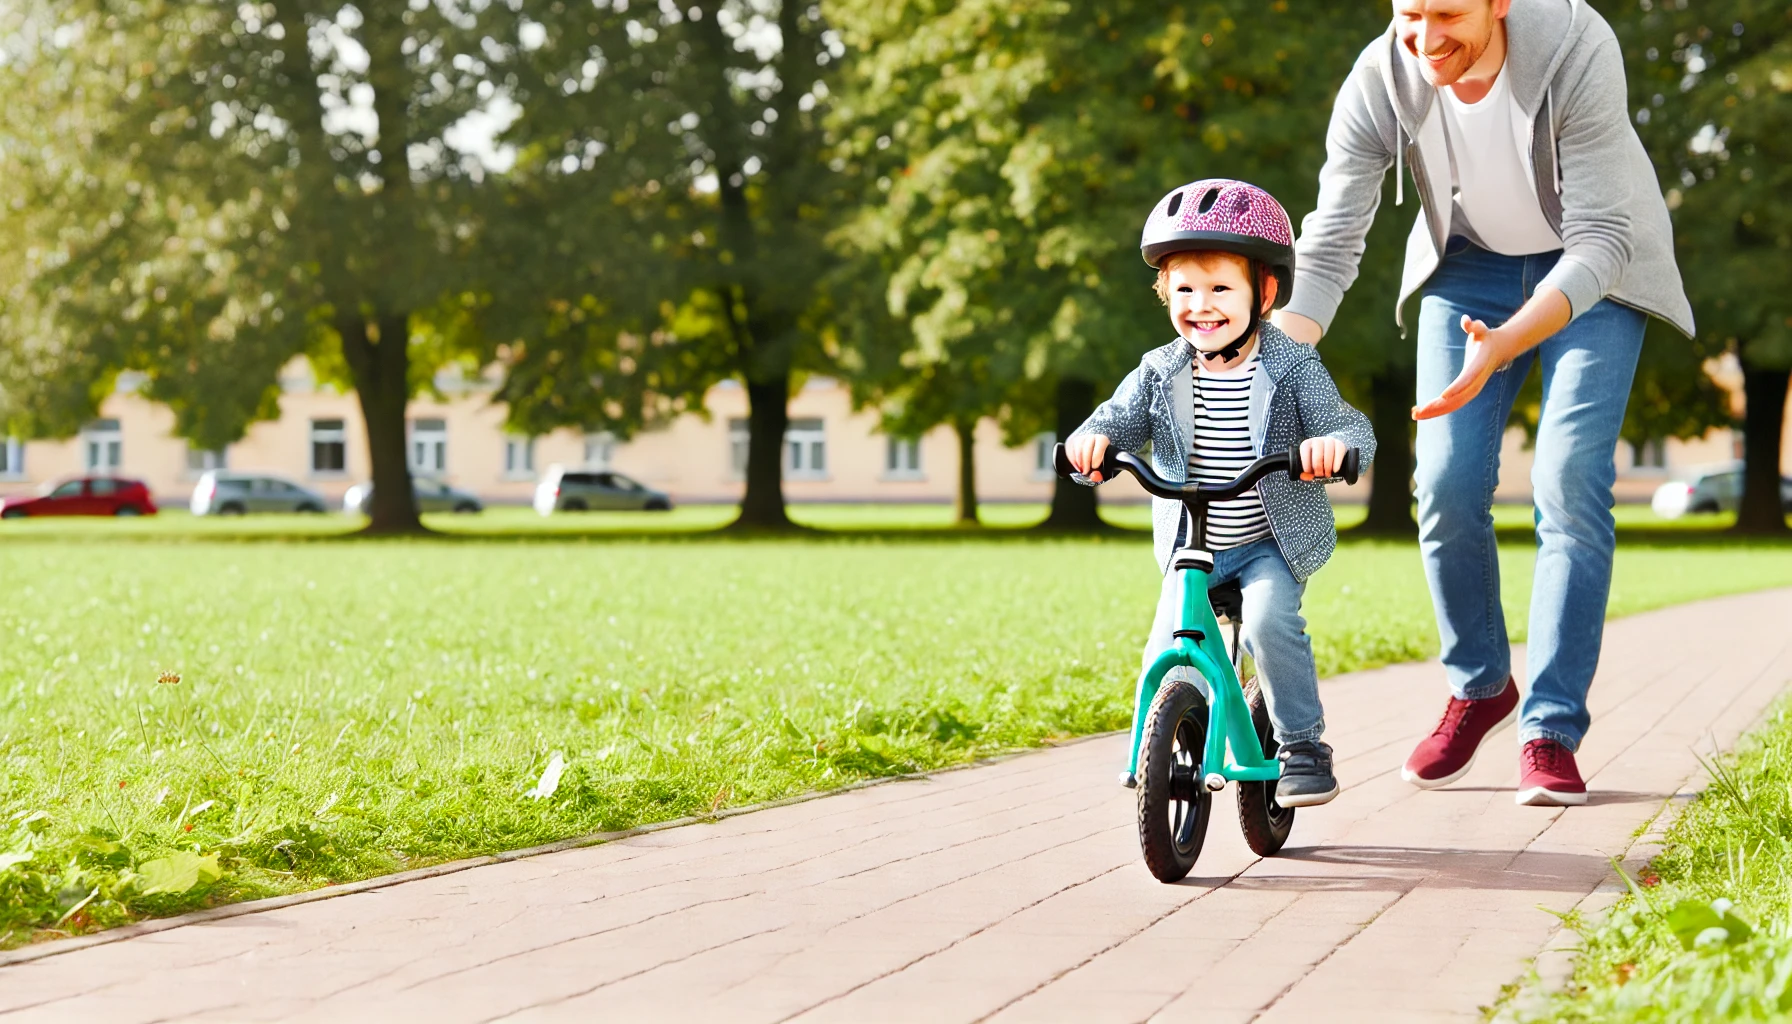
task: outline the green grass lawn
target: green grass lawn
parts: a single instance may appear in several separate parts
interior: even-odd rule
[[[1536,1019],[1576,1022],[1783,1021],[1792,1016],[1792,724],[1783,705],[1763,729],[1744,743],[1736,757],[1723,759],[1713,784],[1670,826],[1663,852],[1633,884],[1632,894],[1600,920],[1579,922],[1583,945],[1573,978]]]
[[[0,538],[93,538],[218,539],[318,538],[346,535],[362,528],[365,518],[337,513],[318,515],[258,515],[238,517],[194,517],[181,508],[169,508],[152,517],[117,519],[52,518],[8,521],[0,525]],[[448,536],[538,538],[686,535],[716,530],[731,523],[737,515],[736,505],[682,505],[666,513],[630,512],[563,513],[544,518],[528,507],[496,506],[476,515],[432,514],[423,517],[427,526]],[[820,531],[917,533],[954,529],[951,506],[943,504],[791,504],[792,520]],[[1647,505],[1620,505],[1613,511],[1620,529],[1670,537],[1714,536],[1734,523],[1734,514],[1688,516],[1677,520],[1661,520]],[[1041,503],[985,503],[980,509],[980,524],[991,532],[1032,527],[1046,518],[1047,506]],[[1138,503],[1103,506],[1102,515],[1109,524],[1126,529],[1150,530],[1150,505]],[[1496,526],[1503,532],[1529,532],[1533,522],[1529,505],[1499,505],[1494,510]],[[1362,505],[1339,504],[1335,512],[1340,529],[1360,523],[1365,510]]]
[[[1159,583],[1143,534],[1057,540],[998,530],[971,537],[908,531],[802,540],[538,538],[537,544],[463,537],[396,541],[242,540],[243,529],[277,530],[273,519],[215,523],[170,517],[155,523],[7,523],[0,534],[0,945],[583,834],[949,763],[1127,723],[1132,677]],[[1310,586],[1305,604],[1323,674],[1428,656],[1436,649],[1429,600],[1411,545],[1353,541]],[[1792,548],[1656,542],[1621,551],[1612,598],[1616,615],[1716,593],[1792,584]],[[1507,542],[1503,590],[1521,638],[1532,548]],[[556,753],[567,766],[552,796],[528,796]]]

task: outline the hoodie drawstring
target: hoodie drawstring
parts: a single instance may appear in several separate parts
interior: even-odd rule
[[[1554,121],[1553,96],[1553,85],[1546,90],[1546,111],[1555,191],[1558,197],[1563,194],[1563,179],[1561,169],[1558,138]]]
[[[1403,181],[1404,177],[1403,170],[1403,127],[1396,121],[1396,163],[1395,167],[1396,177],[1396,206],[1403,205]]]

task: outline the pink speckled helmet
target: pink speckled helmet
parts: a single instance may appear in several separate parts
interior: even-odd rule
[[[1268,267],[1279,281],[1274,306],[1283,306],[1291,295],[1295,262],[1292,225],[1282,206],[1267,192],[1251,184],[1230,179],[1204,179],[1173,189],[1154,207],[1144,229],[1140,245],[1144,260],[1156,269],[1166,256],[1182,251],[1215,250],[1238,254]]]

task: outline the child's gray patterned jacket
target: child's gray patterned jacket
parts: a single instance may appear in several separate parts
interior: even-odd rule
[[[1255,377],[1249,401],[1249,433],[1256,455],[1285,451],[1311,437],[1330,436],[1360,450],[1363,469],[1369,468],[1377,443],[1367,418],[1344,401],[1314,348],[1295,341],[1266,321],[1259,329],[1260,370]],[[1168,480],[1185,482],[1195,413],[1191,346],[1180,338],[1145,354],[1139,366],[1122,381],[1112,397],[1097,408],[1072,436],[1099,432],[1122,450],[1137,453],[1150,443],[1155,471]],[[1303,582],[1327,562],[1336,546],[1336,530],[1324,485],[1290,478],[1280,473],[1265,477],[1258,486],[1272,533],[1296,580]],[[1166,571],[1181,528],[1184,510],[1180,502],[1153,497],[1154,547],[1160,570]]]

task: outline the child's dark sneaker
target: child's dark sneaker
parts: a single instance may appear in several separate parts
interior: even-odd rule
[[[1136,789],[1138,785],[1136,774],[1131,771],[1123,771],[1118,778],[1119,784],[1125,788],[1130,789]]]
[[[1538,738],[1528,742],[1522,750],[1520,758],[1521,778],[1516,798],[1518,804],[1536,806],[1573,806],[1586,804],[1587,798],[1586,788],[1577,767],[1573,753],[1561,744],[1551,740]]]
[[[1402,768],[1402,779],[1425,790],[1448,785],[1460,779],[1470,770],[1480,743],[1492,732],[1510,723],[1516,718],[1519,702],[1518,688],[1510,677],[1501,693],[1484,699],[1468,700],[1452,697],[1439,723],[1431,734],[1417,746]]]
[[[1282,773],[1276,787],[1276,803],[1285,808],[1313,806],[1330,802],[1340,791],[1332,769],[1332,749],[1323,742],[1309,740],[1292,743],[1280,748],[1276,755],[1282,766]]]

